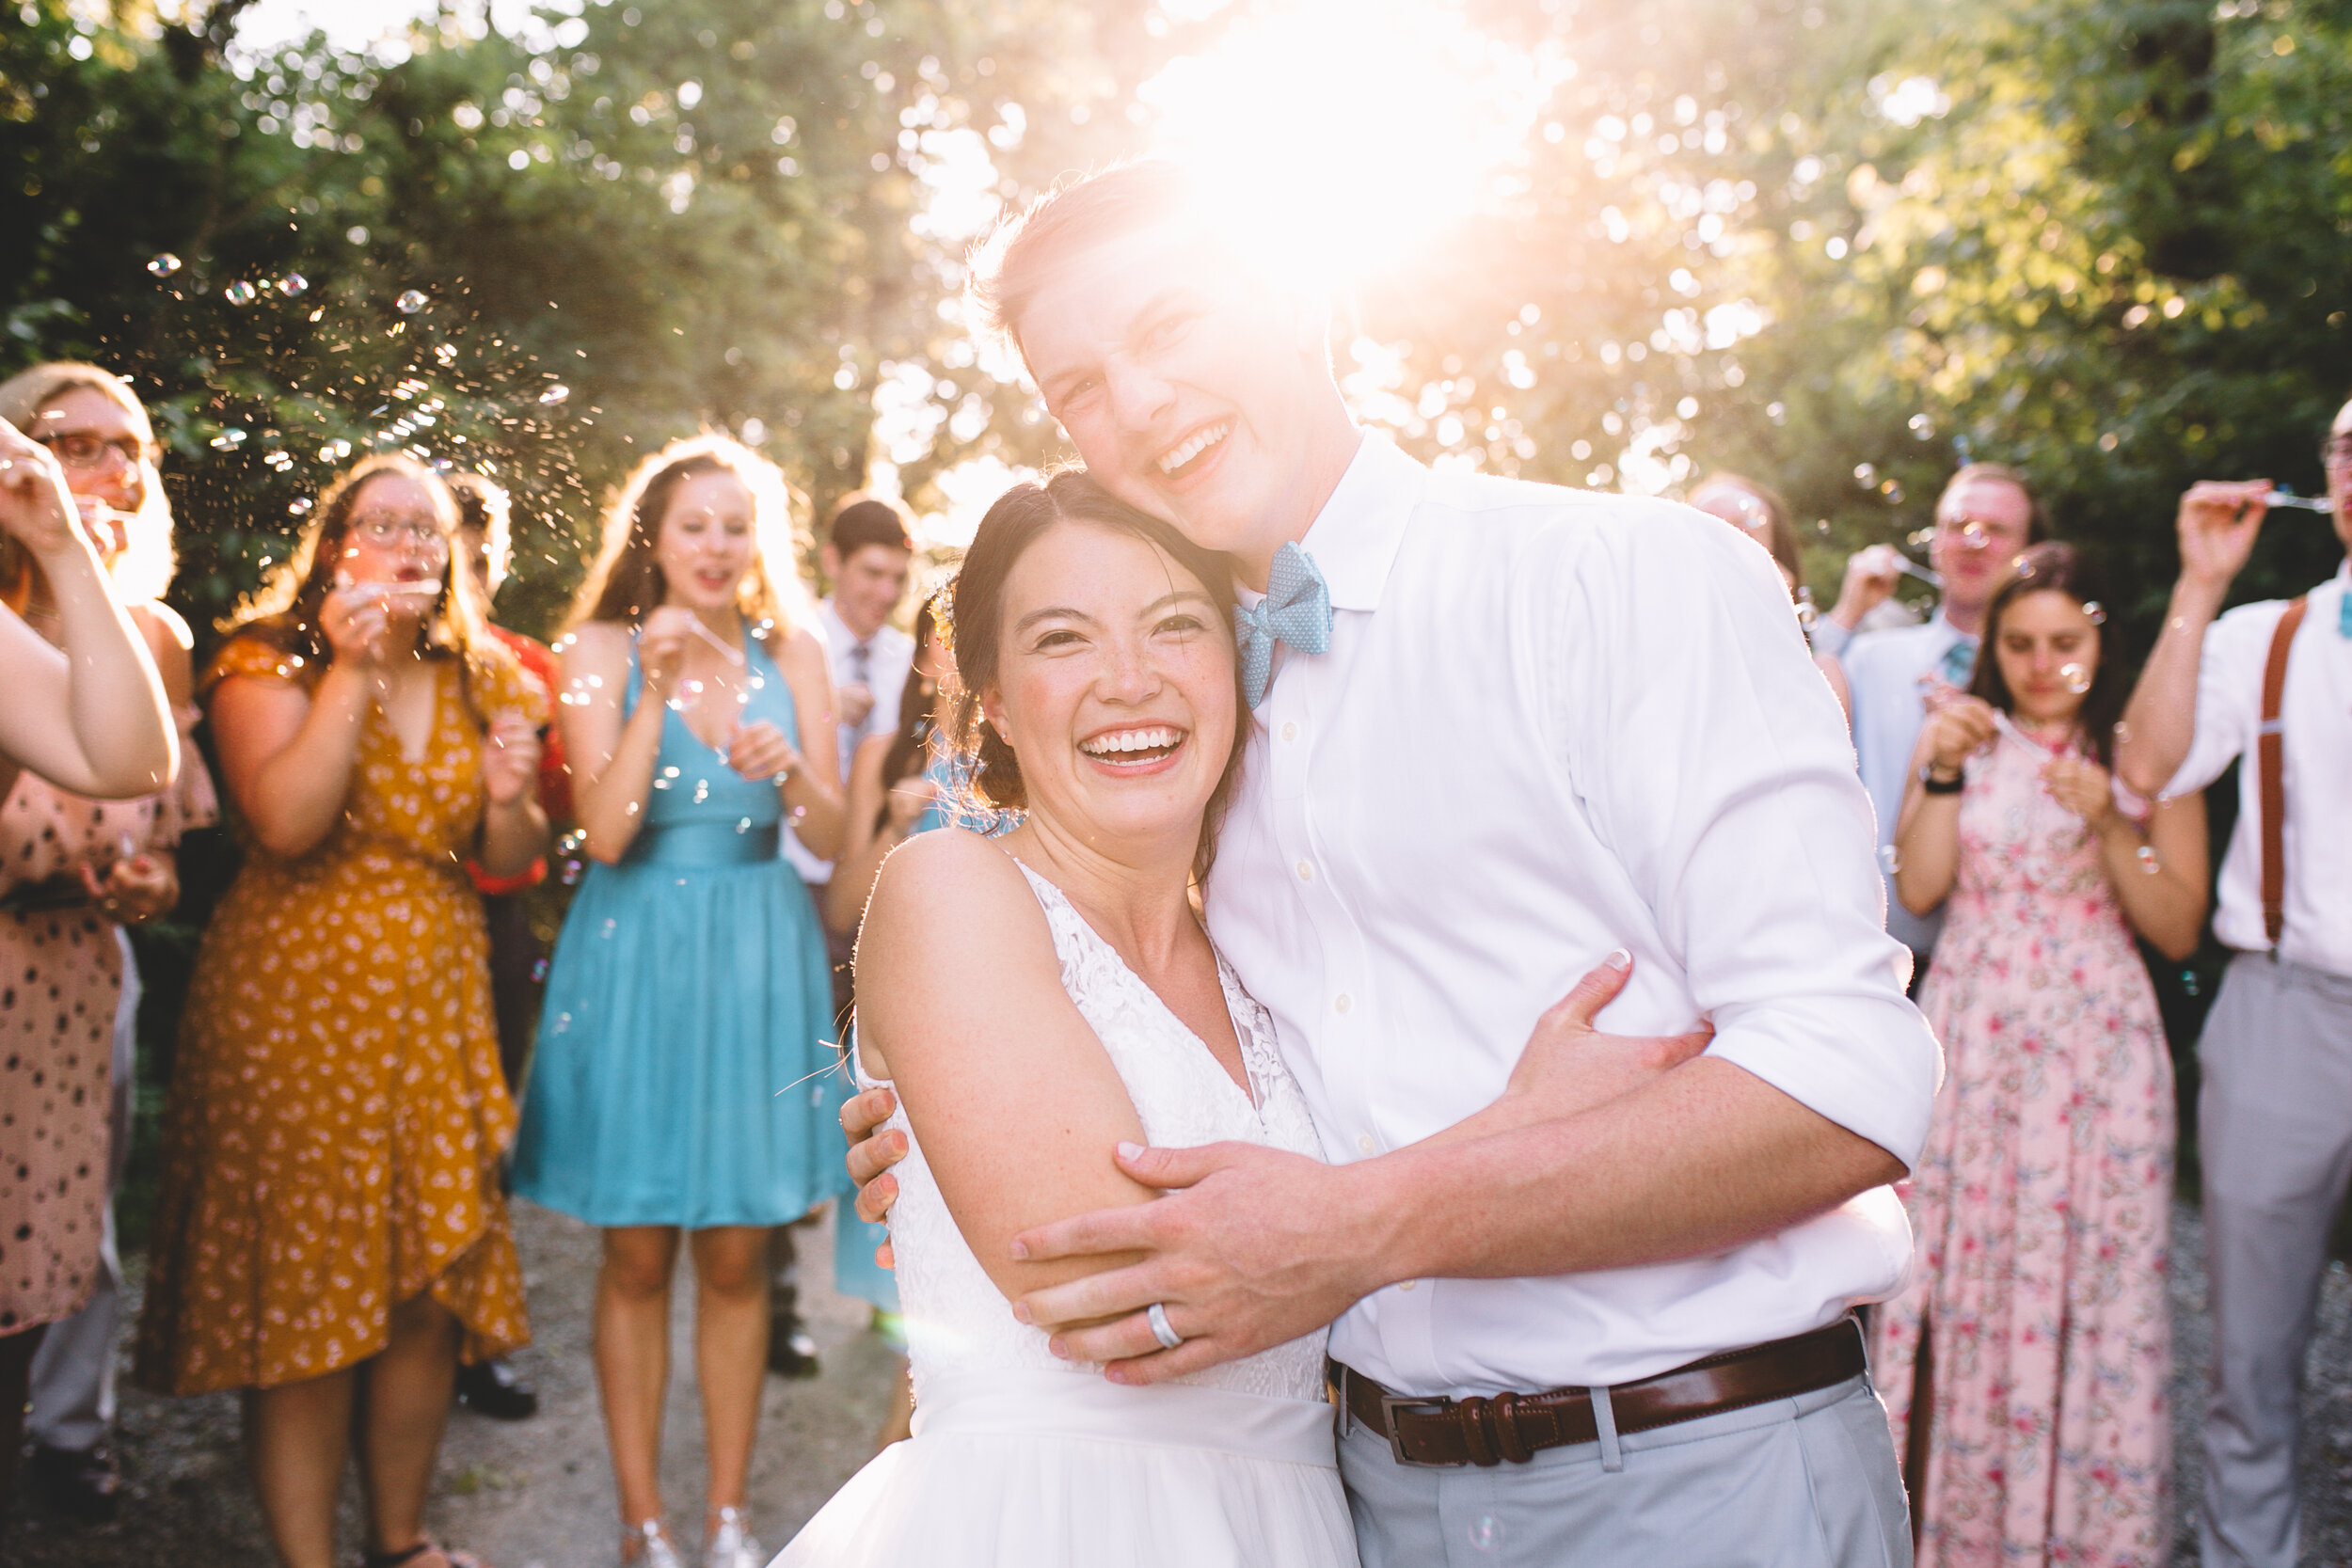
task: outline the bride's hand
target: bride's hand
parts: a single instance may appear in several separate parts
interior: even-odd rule
[[[1618,996],[1629,979],[1633,962],[1630,953],[1620,947],[1582,977],[1569,992],[1540,1017],[1493,1110],[1500,1115],[1490,1126],[1486,1112],[1462,1125],[1477,1134],[1498,1131],[1501,1127],[1581,1114],[1643,1085],[1702,1053],[1715,1033],[1710,1022],[1676,1037],[1623,1037],[1601,1032],[1594,1025],[1597,1013]]]

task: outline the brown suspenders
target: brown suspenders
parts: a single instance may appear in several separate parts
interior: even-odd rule
[[[2283,846],[2284,788],[2281,706],[2290,646],[2307,609],[2307,599],[2299,596],[2289,603],[2273,634],[2265,669],[2257,752],[2262,832],[2261,891],[2266,937],[2275,954],[2283,927],[2285,870]]]

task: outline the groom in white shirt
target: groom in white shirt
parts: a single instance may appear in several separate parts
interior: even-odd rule
[[[976,291],[1100,482],[1236,562],[1255,724],[1205,895],[1211,935],[1272,1018],[1321,1131],[1329,1165],[1237,1145],[1119,1154],[1163,1200],[1043,1227],[1015,1243],[1030,1258],[1126,1253],[1136,1259],[1016,1303],[1065,1353],[1126,1382],[1158,1381],[1285,1342],[1329,1322],[1343,1464],[1367,1564],[1908,1563],[1911,1546],[1897,1460],[1847,1312],[1899,1287],[1912,1242],[1891,1190],[1921,1148],[1939,1065],[1934,1039],[1903,994],[1909,958],[1884,932],[1871,822],[1836,703],[1818,677],[1770,558],[1716,521],[1673,504],[1431,470],[1352,424],[1328,369],[1327,306],[1267,277],[1167,165],[1136,164],[1076,183],[1038,205],[981,259]],[[1608,997],[1611,1036],[1587,1039],[1596,1075],[1711,1023],[1706,1053],[1592,1107],[1483,1138],[1413,1147],[1502,1096],[1531,1030],[1572,1032]],[[862,1180],[899,1152],[888,1133],[852,1151]],[[852,1135],[880,1119],[880,1091],[852,1108]]]

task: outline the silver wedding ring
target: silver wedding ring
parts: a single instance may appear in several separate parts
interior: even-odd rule
[[[1172,1328],[1163,1304],[1155,1302],[1148,1307],[1146,1313],[1147,1320],[1156,1339],[1165,1350],[1175,1350],[1184,1342],[1184,1338]]]

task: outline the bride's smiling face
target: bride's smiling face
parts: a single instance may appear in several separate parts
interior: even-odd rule
[[[982,712],[1017,755],[1031,809],[1105,853],[1163,839],[1187,855],[1198,837],[1200,817],[1224,771],[1236,726],[1235,652],[1216,603],[1201,583],[1174,559],[1142,538],[1081,520],[1052,525],[1029,545],[1005,578],[997,678],[982,695]]]

